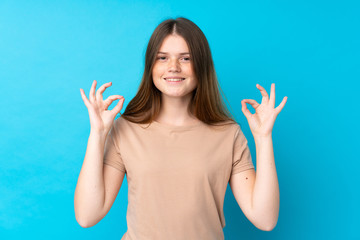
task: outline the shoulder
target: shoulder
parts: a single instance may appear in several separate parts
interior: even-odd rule
[[[113,129],[114,127],[115,132],[120,133],[118,132],[123,132],[125,128],[126,129],[127,129],[129,125],[129,121],[128,121],[125,119],[120,115],[120,117],[118,117],[118,118],[114,120],[113,125]]]
[[[235,132],[239,130],[240,128],[240,126],[237,122],[233,121],[232,121],[228,120],[230,121],[220,122],[222,123],[217,123],[213,125],[211,125],[207,124],[208,127],[214,130],[218,131],[231,132]]]
[[[148,127],[148,124],[144,124],[132,122],[128,120],[121,115],[113,123],[115,129],[118,131],[125,132],[125,131],[127,132],[132,131],[130,132],[136,131],[140,131],[146,128],[147,125]]]
[[[207,124],[207,129],[208,129],[211,136],[215,138],[217,136],[221,138],[222,139],[228,139],[230,141],[234,141],[236,137],[241,130],[241,129],[240,125],[236,122],[232,121],[226,121],[228,122],[219,123],[212,125]]]

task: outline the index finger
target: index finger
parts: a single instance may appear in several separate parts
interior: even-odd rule
[[[85,94],[83,89],[80,88],[80,90],[81,96],[86,106],[87,108],[90,103]]]
[[[273,108],[274,106],[275,108],[275,83],[272,83],[271,86],[270,98],[270,102]]]
[[[268,101],[269,97],[268,94],[264,88],[258,84],[256,84],[256,86],[260,91],[261,95],[262,95],[264,100],[267,101]]]
[[[90,102],[94,102],[95,100],[95,96],[96,82],[97,84],[96,80],[94,80],[91,87],[89,97]]]
[[[97,90],[96,94],[96,98],[102,98],[102,95],[106,88],[111,86],[112,84],[112,82],[109,82],[104,84]]]

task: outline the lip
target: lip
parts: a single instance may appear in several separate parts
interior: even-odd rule
[[[164,80],[165,80],[167,84],[174,85],[176,85],[181,83],[187,78],[183,78],[175,77],[172,79],[179,79],[179,81],[168,81],[167,78],[164,78]],[[170,76],[169,78],[171,78]]]
[[[167,78],[163,79],[166,81],[166,84],[173,85],[177,85],[182,83],[185,79],[186,78],[173,78],[175,79],[179,79],[179,81],[169,81],[165,79]]]
[[[174,77],[176,76],[172,77],[171,76],[169,77],[164,77],[165,81],[167,79],[184,79],[186,78],[180,77]]]

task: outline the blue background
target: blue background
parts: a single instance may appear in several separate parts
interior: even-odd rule
[[[99,85],[111,81],[114,85],[104,92],[104,96],[119,94],[125,97],[124,109],[137,90],[142,76],[146,46],[152,32],[159,23],[169,17],[184,16],[195,22],[208,38],[220,83],[235,116],[248,140],[254,163],[256,155],[255,144],[245,116],[241,112],[241,100],[247,97],[261,102],[261,95],[255,85],[259,83],[270,93],[270,83],[276,84],[276,107],[286,95],[288,100],[283,110],[278,116],[273,129],[274,152],[280,188],[280,215],[276,228],[270,232],[263,232],[252,225],[241,212],[228,186],[224,206],[226,225],[224,231],[226,239],[360,239],[359,228],[359,158],[355,150],[359,148],[359,114],[360,48],[359,19],[360,5],[358,1],[264,1],[171,1],[167,0],[149,1],[8,1],[0,0],[0,73],[1,91],[0,112],[0,239],[120,239],[126,230],[127,188],[126,178],[112,209],[96,226],[84,229],[76,222],[74,212],[74,191],[85,154],[90,127],[87,110],[81,98],[79,89],[83,88],[88,96],[92,81],[96,79]]]

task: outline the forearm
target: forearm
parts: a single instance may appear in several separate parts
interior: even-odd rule
[[[102,210],[104,206],[105,194],[103,171],[103,158],[106,136],[95,133],[90,133],[86,152],[83,164],[79,176],[75,192],[74,202],[76,219],[82,225],[91,226],[97,223],[101,217]]]
[[[275,227],[278,218],[279,210],[279,187],[274,158],[272,136],[271,135],[263,137],[255,136],[254,137],[256,148],[256,175],[253,192],[252,203],[252,207],[254,215],[257,221],[261,226],[265,226],[265,228],[270,230]]]

